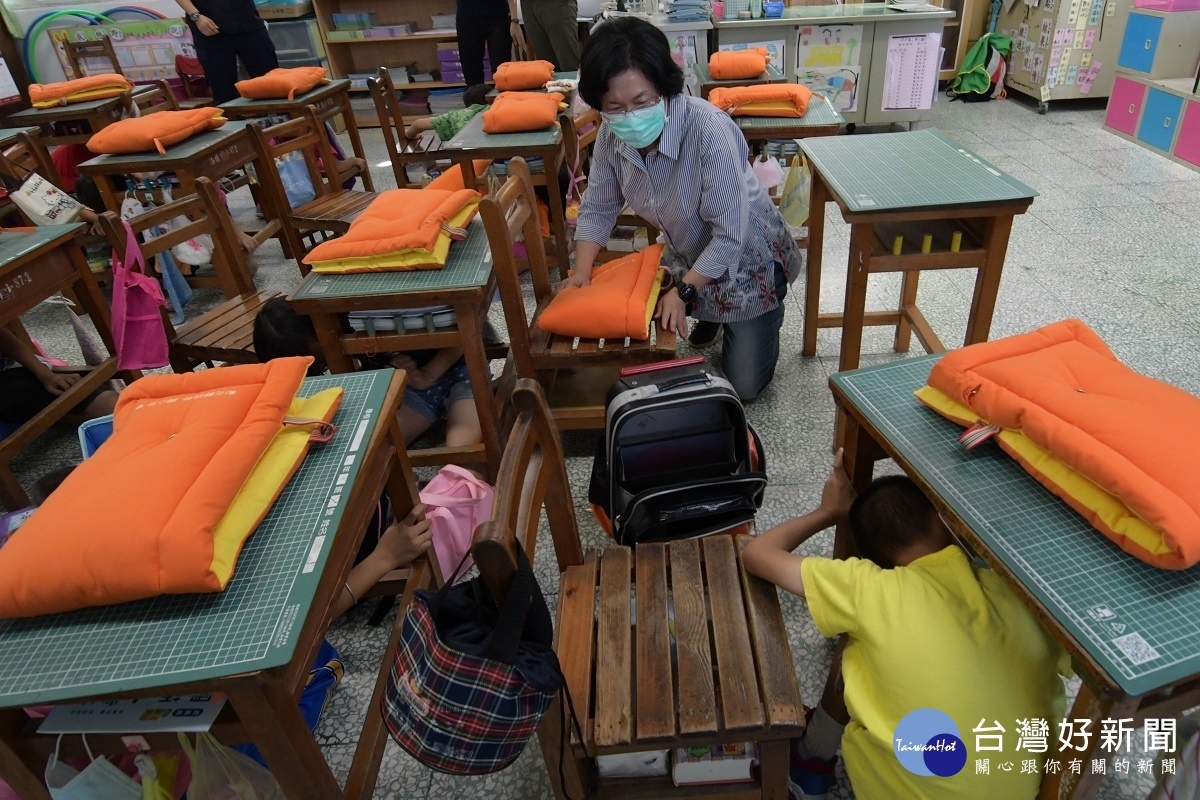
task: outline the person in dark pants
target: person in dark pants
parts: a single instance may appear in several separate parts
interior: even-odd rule
[[[581,49],[577,22],[578,0],[522,0],[523,16],[532,48],[534,58],[550,61],[555,65],[555,71],[574,71],[580,69]]]
[[[456,26],[460,59],[465,83],[470,87],[485,82],[483,65],[485,45],[492,70],[510,60],[514,42],[524,42],[518,19],[516,0],[458,0],[456,12]]]
[[[219,105],[239,97],[234,84],[238,81],[237,61],[240,57],[249,77],[258,77],[278,67],[275,46],[268,34],[265,24],[259,16],[252,0],[175,0],[183,11],[192,34],[197,56],[205,72],[205,77],[212,92],[214,105]]]

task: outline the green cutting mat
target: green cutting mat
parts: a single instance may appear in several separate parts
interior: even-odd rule
[[[797,127],[839,125],[844,124],[844,118],[824,96],[814,93],[804,116],[800,118],[768,117],[736,117],[739,128],[746,130],[752,130],[760,128],[774,128],[782,126],[792,126]]]
[[[851,212],[878,211],[916,207],[975,204],[1037,197],[1038,193],[1000,170],[934,128],[910,132],[832,137],[804,140],[800,146],[834,192],[844,201]]]
[[[446,264],[442,269],[361,273],[339,275],[310,273],[289,296],[289,301],[374,296],[428,290],[469,288],[486,285],[492,271],[491,250],[482,220],[477,215],[467,226],[467,240],[452,244]]]
[[[126,165],[130,168],[124,172],[137,172],[142,167],[168,161],[173,162],[189,158],[203,150],[234,136],[247,126],[254,124],[254,120],[229,120],[219,128],[201,133],[166,148],[165,154],[154,151],[131,153],[101,155],[84,162],[80,166],[84,168],[103,165],[107,168],[117,165]]]
[[[301,108],[308,103],[315,97],[322,94],[340,89],[342,84],[349,84],[349,79],[335,79],[328,83],[319,86],[286,102],[292,103]],[[284,102],[284,98],[265,100],[259,100],[240,97],[220,105],[221,107],[237,110],[253,109],[257,105],[277,105]]]
[[[707,62],[698,62],[692,67],[701,85],[711,85],[716,87],[729,86],[742,86],[747,85],[747,80],[713,80],[709,74]],[[766,76],[749,80],[757,80],[763,83],[769,82],[783,82],[785,78],[781,71],[769,62],[766,67]]]
[[[338,385],[346,392],[333,422],[339,429],[332,442],[311,447],[307,458],[242,551],[233,577],[223,593],[175,595],[64,614],[23,620],[0,620],[0,707],[16,707],[232,675],[284,665],[291,659],[344,510],[344,502],[358,474],[394,370],[308,378],[299,394],[305,396]],[[120,559],[121,542],[113,542],[112,557]],[[152,481],[146,488],[153,491],[152,476],[129,476],[133,479]]]
[[[442,148],[443,152],[450,149],[470,150],[475,149],[536,147],[553,145],[559,141],[560,133],[557,123],[542,131],[500,134],[488,134],[483,132],[483,113],[476,116]]]
[[[968,452],[956,442],[962,429],[923,406],[912,394],[925,383],[937,356],[928,356],[832,376],[853,403],[1049,611],[1128,695],[1138,696],[1200,672],[1200,566],[1186,571],[1161,570],[1127,555],[1060,500],[1047,491],[992,442]]]
[[[24,127],[4,128],[0,129],[0,146],[8,147],[19,133],[25,133],[31,136],[39,132],[39,128],[35,127],[23,126]]]
[[[62,225],[53,225],[37,227],[29,231],[16,231],[6,230],[0,231],[0,267],[6,266],[18,258],[58,239],[68,240],[70,236],[66,235],[83,228],[85,223],[70,223]],[[5,287],[0,285],[0,296],[6,295]]]
[[[8,120],[13,123],[25,123],[38,124],[41,119],[52,118],[56,120],[71,119],[70,114],[77,112],[81,114],[111,107],[122,102],[122,98],[118,96],[69,104],[65,106],[56,106],[49,108],[36,108],[32,107],[9,115]]]

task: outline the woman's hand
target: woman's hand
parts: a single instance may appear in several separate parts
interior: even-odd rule
[[[213,36],[219,34],[219,28],[208,16],[200,15],[195,24],[199,32],[206,36]]]
[[[583,287],[590,284],[590,278],[591,270],[582,270],[577,268],[572,272],[570,276],[558,284],[556,291],[560,291],[571,286],[578,287]]]
[[[44,374],[39,376],[39,380],[45,390],[55,397],[60,396],[80,380],[80,375],[72,373],[56,373],[47,369]]]
[[[688,333],[687,312],[686,306],[676,290],[672,289],[660,298],[653,318],[660,320],[665,329],[673,331],[681,338],[686,338]]]

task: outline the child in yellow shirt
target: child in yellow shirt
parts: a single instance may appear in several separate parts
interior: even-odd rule
[[[840,744],[850,784],[859,800],[940,800],[944,798],[1034,798],[1042,776],[1017,770],[976,773],[976,759],[1016,761],[1045,758],[1018,748],[1017,720],[1045,719],[1053,732],[1066,707],[1061,673],[1070,671],[1066,654],[997,575],[972,563],[922,492],[906,477],[888,476],[876,480],[855,499],[839,453],[817,509],[762,533],[746,546],[743,557],[746,570],[806,599],[817,629],[827,637],[846,635],[839,673],[836,661],[819,708],[814,709],[805,736],[793,744],[791,797],[820,798],[832,786],[835,754]],[[845,519],[860,557],[841,560],[793,554],[795,548],[815,534]],[[988,730],[987,744],[1001,744],[1001,752],[976,752],[975,729]],[[939,730],[922,731],[922,720],[933,720]],[[939,742],[936,752],[923,752],[936,734]],[[994,734],[996,721],[1005,731]],[[920,740],[906,741],[916,731]]]

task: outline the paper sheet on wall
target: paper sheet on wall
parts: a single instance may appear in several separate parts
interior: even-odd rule
[[[0,57],[0,106],[21,100],[20,99],[20,92],[4,59]]]
[[[889,36],[885,77],[885,90],[882,110],[920,109],[926,110],[931,108],[933,95],[936,89],[941,43],[940,33],[900,35]]]

